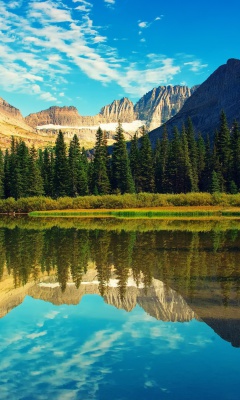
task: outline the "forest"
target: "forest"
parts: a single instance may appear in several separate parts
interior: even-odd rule
[[[153,149],[146,129],[142,126],[140,134],[136,133],[127,147],[121,123],[116,130],[115,142],[111,150],[107,143],[107,133],[100,128],[96,132],[96,142],[93,151],[87,151],[81,147],[78,137],[74,135],[68,148],[64,140],[64,135],[60,130],[54,147],[37,150],[34,146],[29,149],[24,141],[12,138],[11,148],[4,153],[0,149],[0,199],[12,198],[17,199],[28,197],[43,196],[55,199],[67,196],[72,197],[95,195],[135,193],[147,192],[152,193],[176,193],[207,192],[211,193],[222,192],[234,194],[240,191],[240,131],[238,123],[235,121],[231,130],[228,125],[225,113],[221,112],[219,124],[211,141],[209,135],[204,139],[200,133],[196,135],[190,117],[180,131],[176,127],[170,134],[165,127],[161,138]]]

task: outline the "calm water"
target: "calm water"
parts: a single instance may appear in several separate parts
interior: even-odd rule
[[[239,399],[240,384],[240,227],[237,222],[155,221],[69,220],[0,219],[0,400],[71,399],[117,399],[165,399],[188,400],[217,399],[226,400]]]

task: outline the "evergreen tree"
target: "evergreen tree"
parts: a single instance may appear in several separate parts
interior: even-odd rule
[[[106,194],[110,192],[110,184],[109,180],[107,166],[108,168],[108,155],[107,146],[106,133],[99,127],[96,134],[96,138],[95,151],[93,165],[93,172],[92,179],[94,190],[99,194]]]
[[[28,184],[28,188],[26,192],[26,196],[40,196],[44,194],[43,181],[41,174],[40,167],[38,161],[38,155],[36,150],[34,146],[32,146],[29,153],[28,174],[27,178]]]
[[[202,137],[200,135],[198,142],[198,149],[199,181],[199,187],[200,191],[204,192],[208,192],[211,191],[211,187],[212,175],[213,165],[212,154],[209,135],[207,135],[206,144],[204,142]]]
[[[189,192],[197,190],[197,186],[196,176],[194,181],[192,169],[191,158],[190,160],[189,149],[188,140],[185,128],[185,126],[183,126],[181,136],[181,148],[179,154],[179,162],[178,166],[179,174],[178,172],[179,180],[179,186],[180,192],[186,193]]]
[[[140,168],[140,157],[138,145],[138,138],[136,132],[131,141],[130,148],[129,158],[130,160],[130,166],[133,179],[135,187],[136,192],[138,193],[139,191]]]
[[[155,188],[158,193],[162,191],[162,174],[161,155],[161,144],[160,139],[157,139],[156,146],[154,152],[154,165],[155,183]]]
[[[44,192],[46,196],[53,197],[54,195],[54,158],[53,151],[48,149],[49,148],[45,148],[43,152],[42,158],[41,175],[42,175]]]
[[[79,175],[79,194],[80,196],[84,196],[88,194],[89,192],[89,188],[88,171],[89,165],[86,152],[84,148],[84,146],[81,150],[80,156]]]
[[[229,180],[231,160],[230,134],[225,113],[222,110],[220,117],[220,125],[219,129],[218,134],[215,141],[216,151],[217,162],[219,162],[219,166],[220,172],[222,176],[222,191],[228,189],[229,185]]]
[[[4,161],[3,154],[0,148],[0,199],[3,199],[4,197]]]
[[[28,186],[29,157],[29,151],[24,141],[16,141],[12,139],[10,159],[9,161],[10,179],[10,195],[16,199],[27,196]]]
[[[183,191],[182,174],[181,168],[182,170],[183,151],[181,143],[181,139],[177,127],[174,127],[173,137],[170,143],[169,150],[169,155],[167,160],[166,169],[166,192],[171,193],[180,193]]]
[[[188,144],[188,151],[190,160],[191,168],[191,190],[195,192],[198,191],[198,153],[197,144],[195,138],[194,130],[191,118],[188,118],[187,123],[186,132]]]
[[[5,153],[4,160],[4,197],[7,198],[11,196],[11,181],[10,164],[10,158],[8,148]]]
[[[219,192],[221,191],[220,189],[220,185],[218,175],[214,169],[212,173],[211,186],[211,193]]]
[[[233,125],[233,128],[231,138],[231,154],[230,175],[230,179],[235,183],[238,190],[240,190],[240,130],[239,125],[237,121],[235,121]]]
[[[153,159],[153,154],[151,146],[151,144],[148,133],[146,131],[144,126],[142,129],[141,145],[139,153],[140,159],[140,166],[139,187],[140,191],[145,192],[154,192],[155,187],[155,183]]]
[[[69,168],[67,156],[66,151],[66,145],[64,141],[64,136],[61,130],[58,135],[58,136],[56,140],[55,153],[54,176],[54,193],[56,197],[60,197],[67,196],[69,192]]]
[[[135,189],[134,188],[134,184],[133,179],[131,174],[130,165],[129,159],[126,147],[126,143],[124,138],[123,131],[121,124],[119,123],[116,131],[115,142],[113,146],[112,161],[112,187],[114,191],[120,191],[121,194],[126,193],[133,193]]]

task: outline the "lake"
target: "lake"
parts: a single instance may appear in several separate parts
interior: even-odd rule
[[[0,218],[0,400],[70,399],[133,400],[157,399],[192,400],[213,399],[228,400],[239,399],[240,383],[240,222],[233,220],[192,221],[188,220],[130,220],[65,218],[61,219]]]

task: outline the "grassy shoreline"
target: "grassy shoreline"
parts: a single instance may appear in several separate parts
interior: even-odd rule
[[[91,214],[98,215],[120,216],[141,215],[149,216],[186,215],[197,215],[201,216],[208,215],[232,215],[236,216],[240,215],[240,193],[234,195],[222,193],[214,193],[216,194],[204,193],[170,194],[162,194],[141,193],[137,194],[112,195],[96,196],[88,196],[72,198],[66,197],[55,199],[44,197],[21,198],[17,200],[10,198],[4,200],[0,200],[0,214],[25,213],[29,213],[34,212],[35,217],[36,213],[45,212],[49,215],[49,212],[60,215],[60,213],[78,215],[78,216]]]
[[[153,218],[176,217],[219,217],[230,217],[232,216],[240,218],[240,208],[223,208],[219,206],[180,206],[176,206],[174,207],[149,207],[126,209],[122,210],[116,209],[78,209],[43,211],[38,211],[30,212],[28,216],[35,217],[69,217],[114,218]]]

